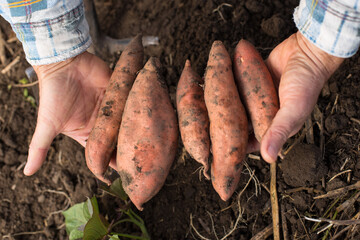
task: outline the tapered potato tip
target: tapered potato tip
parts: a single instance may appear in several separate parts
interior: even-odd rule
[[[191,65],[190,60],[187,59],[185,63],[185,68],[191,67]]]
[[[234,60],[239,57],[245,56],[245,59],[253,58],[257,58],[262,59],[261,55],[260,54],[252,43],[244,39],[241,39],[238,43],[235,48],[234,55]],[[240,49],[242,50],[239,50]]]
[[[242,172],[242,170],[244,162],[242,162],[236,166],[237,171],[236,169],[235,173],[233,169],[234,166],[229,166],[226,170],[220,169],[224,172],[221,173],[217,171],[219,171],[219,169],[214,169],[214,165],[212,165],[211,172],[211,174],[213,186],[215,190],[223,201],[225,201],[229,200],[235,191],[238,185],[240,178],[240,174],[238,174]],[[218,176],[216,180],[215,176]]]
[[[143,203],[144,202],[140,202],[132,200],[131,199],[132,202],[139,211],[143,211],[144,210]]]
[[[130,51],[128,50],[131,49],[138,51],[139,50],[143,51],[142,36],[142,34],[137,34],[130,42],[126,47],[125,46],[124,52],[126,51]]]
[[[239,41],[236,47],[237,48],[248,49],[253,50],[251,49],[255,49],[254,45],[248,41],[244,39],[243,39],[239,40]]]
[[[152,72],[158,72],[161,67],[161,64],[158,58],[156,57],[150,57],[148,61],[146,63],[144,67],[144,69],[145,69]]]
[[[208,66],[216,66],[226,64],[230,64],[232,65],[231,61],[230,56],[226,48],[222,42],[218,40],[214,41],[210,50],[208,61]]]
[[[212,45],[210,52],[210,55],[213,54],[219,50],[217,49],[221,49],[225,48],[224,43],[223,45],[222,41],[218,40],[215,40]]]

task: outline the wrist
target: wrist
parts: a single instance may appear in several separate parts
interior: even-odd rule
[[[73,57],[87,50],[91,44],[91,40],[89,32],[89,27],[85,17],[85,12],[84,7],[81,1],[73,1],[78,3],[75,7],[72,2],[71,8],[64,7],[63,1],[59,1],[55,5],[48,9],[41,11],[34,12],[30,23],[22,18],[18,19],[14,18],[11,22],[12,27],[17,36],[22,43],[27,61],[32,65],[45,65],[63,61]]]
[[[74,62],[79,55],[58,62],[46,64],[38,65],[33,65],[34,70],[36,73],[39,79],[40,80],[46,76],[53,73],[58,71],[58,70],[66,68],[69,65]],[[83,52],[82,54],[84,54]]]
[[[299,47],[302,51],[311,61],[315,66],[317,70],[316,75],[320,75],[326,81],[336,70],[341,64],[344,60],[344,58],[338,57],[328,53],[317,46],[311,41],[307,38],[299,31],[296,34],[296,36]]]
[[[356,53],[360,44],[360,39],[358,35],[358,30],[360,27],[360,22],[356,20],[360,13],[359,7],[352,1],[323,1],[301,0],[300,1],[299,5],[295,10],[293,15],[296,26],[305,37],[319,48],[328,53],[334,56],[345,58],[350,57]]]

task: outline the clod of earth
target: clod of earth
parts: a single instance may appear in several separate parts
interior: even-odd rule
[[[281,168],[284,176],[285,183],[293,187],[312,186],[319,182],[323,176],[324,177],[328,170],[322,157],[321,151],[317,146],[309,144],[300,143],[295,145],[291,151],[286,155],[281,164]]]

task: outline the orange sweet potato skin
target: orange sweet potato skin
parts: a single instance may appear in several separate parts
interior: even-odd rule
[[[236,47],[234,55],[234,64],[233,69],[235,78],[241,98],[247,111],[253,127],[256,139],[260,142],[262,137],[265,133],[270,125],[279,108],[279,103],[278,98],[271,75],[266,66],[261,56],[253,45],[249,42],[245,40],[240,40]]]
[[[204,92],[202,87],[203,81],[201,77],[191,68],[190,61],[187,60],[181,76],[177,85],[176,98],[179,127],[183,144],[188,153],[197,161],[204,166],[204,174],[207,179],[210,178],[208,174],[209,165],[208,160],[210,152],[209,119],[204,98]]]
[[[239,181],[242,168],[242,162],[246,154],[246,150],[248,138],[248,124],[246,114],[238,93],[233,76],[231,59],[224,46],[220,41],[215,41],[212,46],[209,56],[205,77],[205,102],[209,113],[210,125],[210,135],[212,146],[213,161],[211,167],[211,175],[213,186],[220,196],[224,201],[229,199],[235,190]]]
[[[164,81],[159,75],[158,70],[160,66],[160,62],[155,58],[150,58],[144,68],[140,71],[128,96],[118,137],[117,158],[117,165],[124,189],[135,206],[142,211],[142,205],[149,200],[160,190],[164,183],[176,154],[178,137],[178,128],[176,114],[169,97],[167,87]]]
[[[103,176],[108,166],[112,154],[116,146],[117,138],[125,103],[138,71],[143,67],[143,52],[142,39],[141,35],[139,35],[131,41],[121,55],[114,70],[102,101],[96,121],[87,141],[85,152],[87,165],[92,172],[101,180],[109,183],[109,180],[105,179]]]

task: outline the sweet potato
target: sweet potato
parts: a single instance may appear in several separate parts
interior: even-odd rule
[[[159,74],[160,63],[157,58],[150,58],[138,75],[130,92],[127,100],[120,129],[118,138],[117,157],[117,165],[124,189],[133,203],[139,210],[143,209],[142,205],[149,200],[160,190],[164,183],[176,154],[178,137],[178,128],[176,114],[174,109],[171,103],[166,84]]]
[[[143,52],[142,39],[141,35],[137,35],[129,44],[122,53],[119,59],[112,75],[104,96],[102,100],[99,112],[94,126],[87,141],[85,152],[87,165],[97,178],[109,184],[111,182],[103,176],[107,169],[112,154],[115,149],[122,116],[126,100],[130,90],[136,77],[137,72],[143,67]]]
[[[247,146],[248,136],[248,124],[245,110],[240,100],[239,94],[237,90],[232,71],[232,65],[230,57],[224,45],[219,41],[215,41],[212,46],[210,52],[205,75],[205,91],[204,89],[206,107],[209,113],[210,125],[210,136],[212,147],[213,161],[211,167],[211,175],[213,187],[224,201],[228,200],[235,190],[239,181]]]
[[[236,47],[234,55],[234,63],[233,70],[239,93],[247,111],[254,130],[255,137],[259,142],[267,130],[279,108],[279,103],[278,98],[271,75],[266,66],[261,56],[253,45],[249,42],[245,40],[240,40]]]
[[[178,83],[176,95],[177,109],[179,123],[179,127],[183,143],[186,150],[191,156],[193,158],[204,166],[204,174],[207,179],[210,179],[208,172],[209,166],[208,160],[210,152],[209,121],[208,113],[206,107],[204,97],[204,92],[201,84],[203,84],[203,80],[191,67],[190,61],[187,60]]]

